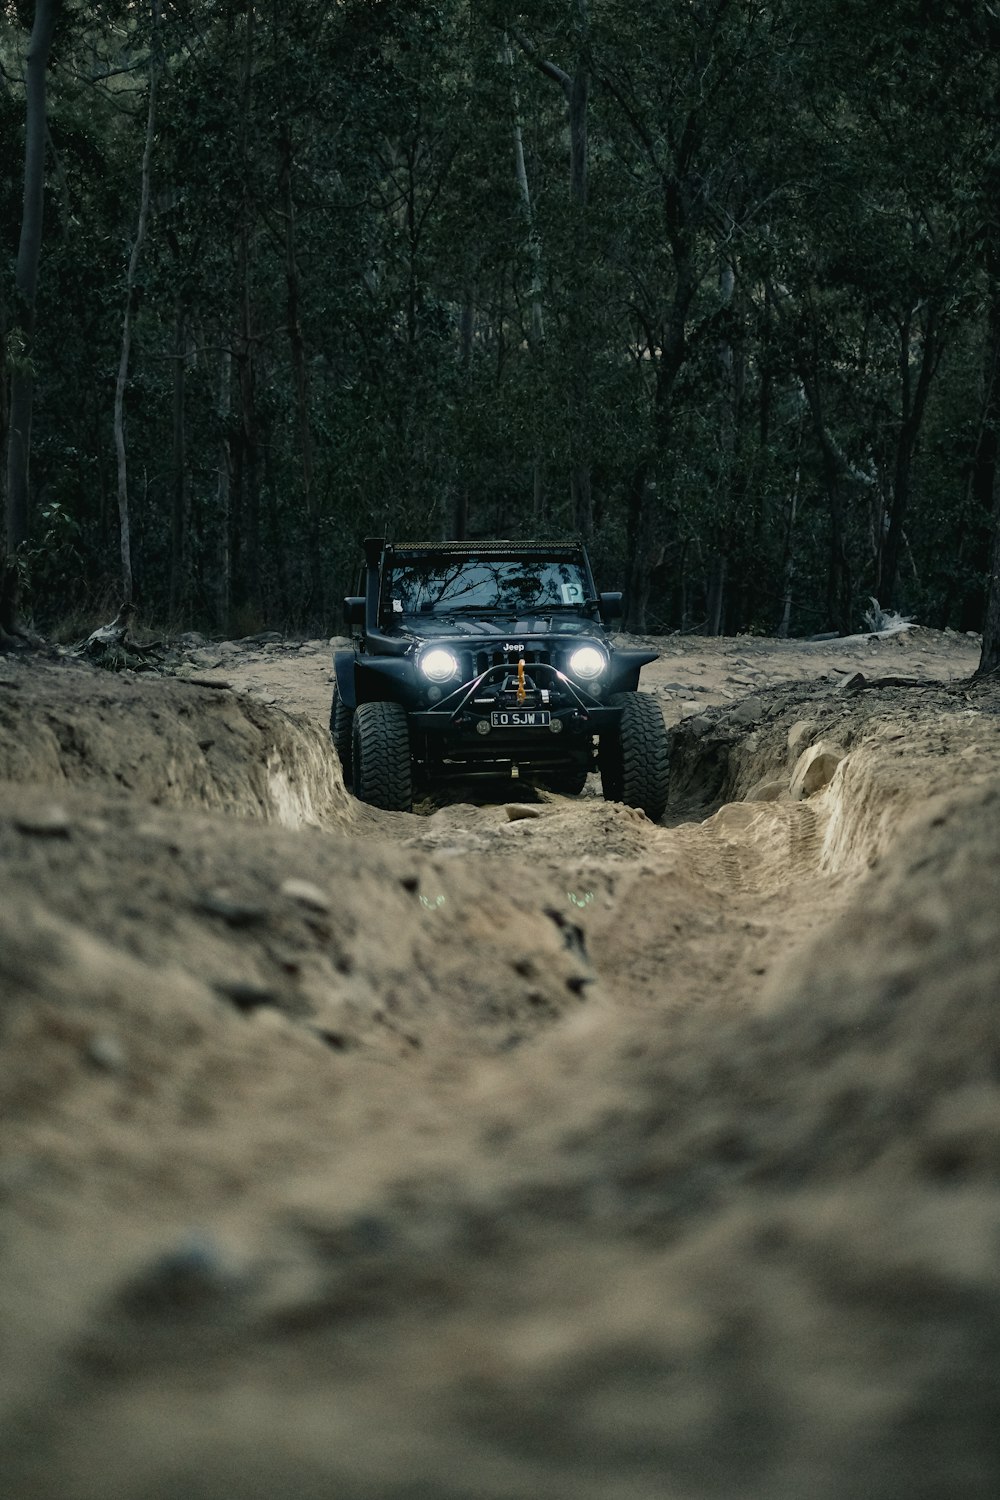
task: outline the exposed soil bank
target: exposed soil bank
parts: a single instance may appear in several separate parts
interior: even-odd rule
[[[258,698],[319,689],[321,650],[229,655],[225,671],[259,695],[62,668],[0,667],[0,1111],[1,1472],[12,1497],[411,1497],[995,1496],[1000,1480],[996,1371],[1000,1348],[1000,1035],[994,1002],[1000,965],[1000,694],[960,684],[972,646],[923,631],[909,639],[768,650],[767,643],[679,643],[652,678],[675,734],[673,805],[661,827],[590,795],[493,806],[449,805],[422,817],[374,814],[347,799],[322,732]],[[937,675],[945,685],[839,688],[865,653],[865,677]],[[817,668],[804,688],[773,685],[804,657]],[[806,797],[801,758],[820,746]]]

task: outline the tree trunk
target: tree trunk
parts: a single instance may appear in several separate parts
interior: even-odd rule
[[[647,462],[643,460],[634,472],[628,502],[626,543],[628,556],[623,627],[629,633],[644,634],[648,632],[648,611],[653,572],[662,564],[664,549],[655,536],[656,523],[653,485],[649,482]]]
[[[171,563],[169,597],[169,614],[172,622],[179,622],[186,610],[188,590],[188,556],[189,500],[186,460],[185,394],[187,349],[187,317],[183,290],[175,295],[174,326],[171,541]]]
[[[5,465],[8,451],[8,417],[10,406],[9,375],[10,358],[8,348],[9,324],[8,306],[6,301],[4,279],[0,277],[0,451],[4,456]],[[0,559],[4,553],[6,534],[6,520],[3,531],[0,535]]]
[[[469,387],[475,318],[474,292],[470,284],[466,289],[463,298],[460,321],[459,363],[463,392],[467,392]],[[468,537],[470,501],[468,476],[464,465],[459,477],[454,506],[452,529],[454,540],[464,540]]]
[[[541,252],[536,229],[524,151],[519,99],[516,87],[512,84],[513,120],[513,134],[516,178],[528,237],[528,249],[531,268],[531,322],[530,342],[533,348],[540,348],[544,338],[544,327],[541,294]],[[513,55],[510,43],[505,42],[505,58],[513,80]]]
[[[719,339],[716,352],[720,399],[719,403],[720,425],[718,441],[724,467],[725,481],[729,494],[712,526],[715,547],[711,556],[707,592],[705,634],[717,637],[723,633],[726,617],[726,591],[729,563],[731,517],[739,509],[740,495],[746,485],[738,471],[738,436],[742,418],[744,380],[741,362],[731,336],[731,325],[727,322]],[[733,307],[737,283],[735,262],[724,254],[719,264],[719,292],[720,308],[728,310]]]
[[[573,522],[578,533],[587,541],[594,532],[589,427],[592,342],[583,278],[590,261],[587,230],[588,117],[589,75],[587,64],[588,28],[588,0],[577,0],[579,51],[572,80],[566,89],[570,140],[570,194],[576,217],[576,258],[569,289],[571,332],[570,356],[573,361],[572,407],[577,416],[575,427],[570,479]]]
[[[963,632],[982,628],[987,603],[988,581],[985,589],[977,581],[981,577],[989,578],[995,527],[994,514],[998,465],[1000,461],[1000,242],[999,227],[992,230],[987,262],[990,280],[980,419],[966,505],[960,525],[959,544],[953,570],[959,576],[964,574],[972,580],[965,585],[959,608],[958,628]],[[962,568],[966,526],[972,532],[972,538],[966,568]],[[951,623],[947,615],[942,624]]]
[[[916,384],[913,388],[911,371],[911,328],[909,316],[900,327],[900,349],[901,419],[897,437],[893,487],[888,528],[877,577],[877,597],[884,608],[891,608],[895,602],[899,565],[904,544],[903,528],[909,504],[913,460],[922,423],[931,381],[939,356],[939,346],[936,313],[932,308],[927,317]]]
[[[290,124],[282,124],[280,135],[281,161],[279,180],[283,202],[285,229],[286,323],[294,379],[297,421],[299,432],[303,504],[305,513],[308,557],[308,598],[304,602],[312,617],[324,615],[323,576],[318,514],[315,497],[313,445],[309,412],[309,389],[308,366],[300,316],[300,281],[296,251],[295,225],[296,219],[292,179],[294,160],[294,145]]]
[[[220,361],[218,413],[220,435],[219,440],[217,483],[217,508],[220,545],[216,599],[216,618],[218,627],[224,631],[229,630],[231,605],[231,480],[232,458],[230,435],[232,358],[230,350],[224,349]]]
[[[570,137],[570,186],[572,200],[580,207],[585,206],[587,196],[589,75],[586,62],[587,30],[588,25],[587,0],[576,0],[580,30],[580,50],[575,71],[568,92],[569,133]]]
[[[575,529],[586,541],[592,536],[594,526],[593,503],[590,466],[586,461],[579,461],[572,466],[570,476],[570,487],[573,522]]]
[[[778,638],[785,639],[789,636],[792,602],[792,595],[795,572],[794,536],[800,484],[800,466],[797,460],[792,491],[789,501],[782,572],[783,580],[783,596],[782,613],[777,632]],[[801,426],[800,428],[800,448],[801,446]]]
[[[253,194],[249,131],[253,111],[255,7],[252,3],[246,9],[244,45],[241,70],[240,155],[243,184],[240,218],[237,233],[237,265],[239,294],[237,372],[239,399],[239,425],[234,444],[234,486],[238,510],[232,530],[232,580],[236,597],[249,600],[256,616],[261,606],[259,454],[256,406],[256,348],[251,274],[252,256]]]
[[[986,379],[983,400],[980,441],[977,447],[977,490],[983,502],[991,501],[993,528],[981,655],[977,675],[1000,672],[1000,490],[997,483],[998,459],[998,434],[1000,430],[1000,224],[995,217],[991,220],[987,251],[987,267],[989,275],[989,301],[987,315]]]
[[[983,625],[983,636],[980,662],[977,671],[976,676],[1000,672],[1000,504],[996,509],[991,565],[988,586],[986,613]]]
[[[712,554],[707,596],[707,614],[705,633],[710,636],[720,636],[723,632],[723,626],[725,618],[725,603],[728,566],[728,558],[725,552],[720,550]]]
[[[504,40],[504,55],[511,77],[513,112],[513,132],[516,178],[528,235],[528,248],[531,271],[531,323],[528,343],[533,353],[540,357],[544,341],[544,325],[541,292],[541,251],[536,230],[524,152],[519,99],[514,79],[513,53],[509,40]],[[532,513],[536,523],[542,522],[545,507],[543,462],[540,452],[533,456],[533,488]]]
[[[17,305],[6,351],[12,363],[7,451],[6,544],[9,553],[16,551],[28,538],[29,469],[33,399],[33,347],[37,286],[43,227],[46,126],[46,74],[53,35],[61,7],[61,0],[36,0],[33,26],[28,49],[26,69],[26,130],[22,219],[15,271]]]
[[[826,427],[818,379],[809,370],[801,369],[800,374],[821,452],[823,472],[829,511],[829,545],[826,607],[828,621],[843,636],[851,633],[852,582],[844,528],[845,503],[840,478],[842,465]]]
[[[114,404],[114,432],[117,461],[117,484],[123,602],[129,605],[133,599],[133,580],[124,421],[124,396],[127,383],[131,341],[133,303],[137,270],[147,226],[150,200],[151,162],[155,134],[160,8],[159,0],[152,0],[153,38],[150,65],[146,132],[141,167],[140,208],[135,238],[129,261],[126,283],[126,297],[119,367],[116,380]]]
[[[20,610],[20,575],[18,569],[14,564],[4,561],[0,565],[0,649],[22,644],[19,620]]]
[[[571,426],[570,507],[574,528],[586,539],[594,531],[588,422],[591,340],[580,269],[590,261],[586,240],[586,214],[588,154],[588,109],[589,87],[588,55],[589,0],[575,0],[578,49],[576,68],[572,76],[553,62],[542,57],[533,43],[518,30],[511,32],[522,51],[542,74],[558,83],[566,97],[570,151],[570,199],[576,218],[576,262],[569,288],[569,396],[575,418]],[[536,518],[542,513],[540,464],[536,462],[534,507]],[[518,124],[519,182],[524,165]],[[522,197],[527,193],[527,178],[523,176]],[[512,53],[508,42],[507,54],[512,66]]]

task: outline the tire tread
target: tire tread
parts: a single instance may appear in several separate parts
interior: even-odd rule
[[[350,785],[352,778],[353,727],[354,710],[344,704],[335,686],[331,705],[330,726],[331,738],[340,760],[346,785]]]
[[[353,735],[353,756],[354,790],[359,799],[373,806],[387,810],[410,811],[412,807],[412,779],[409,731],[405,709],[396,702],[371,702],[360,704],[354,714]]]
[[[669,739],[661,710],[655,698],[641,692],[627,692],[612,696],[609,705],[623,708],[618,733],[601,737],[600,760],[603,793],[606,800],[618,801],[642,809],[652,821],[658,822],[666,808],[669,784]]]

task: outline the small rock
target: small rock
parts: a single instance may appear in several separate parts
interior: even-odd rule
[[[788,787],[784,781],[772,780],[764,780],[755,784],[746,794],[743,800],[747,802],[774,802],[784,799],[788,794]]]
[[[71,830],[71,820],[65,809],[55,803],[18,816],[14,820],[17,829],[22,833],[42,837],[68,837]]]
[[[763,700],[756,696],[752,696],[745,699],[734,707],[730,716],[731,720],[738,724],[747,724],[755,722],[760,718],[764,710]]]
[[[238,1281],[217,1246],[209,1238],[193,1233],[157,1257],[123,1288],[120,1298],[122,1307],[135,1318],[170,1318],[198,1313],[237,1289]]]
[[[301,879],[289,878],[282,883],[280,889],[281,894],[314,911],[325,913],[331,911],[331,901],[317,885]]]
[[[845,757],[845,750],[831,741],[821,740],[804,751],[797,761],[791,780],[789,790],[794,801],[809,797],[829,784],[839,764]]]
[[[995,1176],[1000,1159],[1000,1098],[996,1089],[980,1085],[966,1085],[947,1097],[933,1109],[925,1127],[920,1153],[924,1169],[934,1177],[953,1180],[981,1175],[988,1179]]]
[[[796,758],[811,739],[817,727],[816,722],[811,720],[796,721],[789,729],[786,742],[788,751],[790,756]]]
[[[694,736],[699,737],[709,731],[712,727],[711,720],[704,714],[699,713],[685,721],[685,729]]]
[[[525,819],[537,818],[541,816],[541,809],[530,805],[514,804],[506,804],[504,810],[508,821],[513,822]]]
[[[308,1028],[315,1037],[332,1050],[342,1052],[350,1050],[355,1044],[355,1038],[345,1033],[318,1026]]]
[[[699,713],[701,706],[697,701],[688,700],[681,703],[681,714],[686,717]]]
[[[274,1007],[278,1005],[278,996],[271,988],[251,982],[236,981],[219,983],[215,986],[218,992],[228,1000],[242,1013],[247,1014],[264,1007]]]
[[[866,685],[866,679],[863,673],[859,671],[846,673],[839,681],[836,688],[840,692],[857,692]]]
[[[265,908],[254,904],[233,899],[224,891],[210,891],[199,897],[195,904],[196,908],[206,914],[219,917],[232,927],[244,927],[263,920],[266,916]]]
[[[100,1071],[108,1073],[121,1073],[126,1067],[126,1054],[118,1038],[111,1033],[98,1033],[91,1037],[86,1048],[86,1058],[91,1065]]]

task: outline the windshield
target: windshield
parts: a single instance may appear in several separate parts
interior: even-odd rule
[[[384,601],[387,611],[394,615],[441,614],[463,611],[498,612],[517,614],[584,605],[588,597],[587,581],[582,566],[573,560],[555,561],[542,558],[488,558],[467,556],[456,558],[429,555],[407,559],[398,557],[385,583]]]

